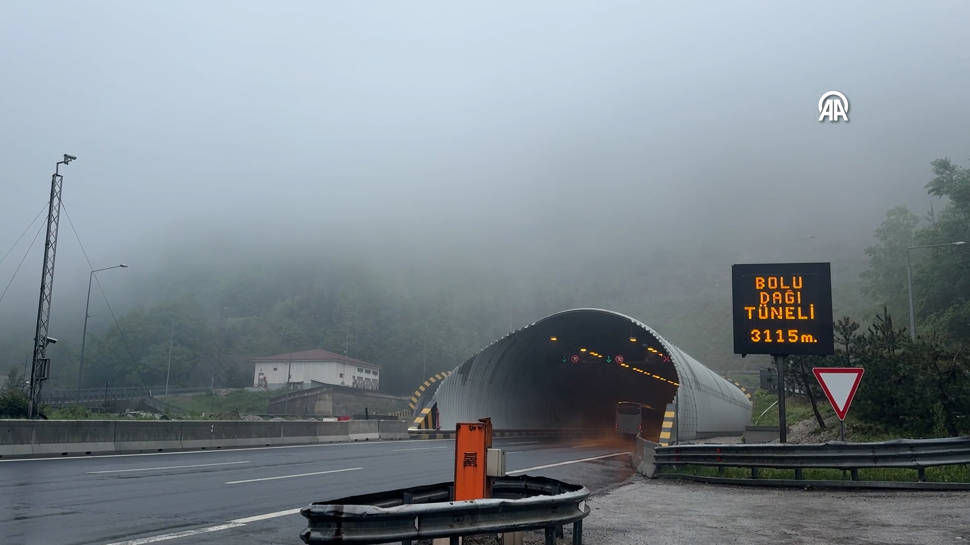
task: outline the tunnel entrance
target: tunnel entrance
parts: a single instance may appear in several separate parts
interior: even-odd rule
[[[574,309],[554,314],[518,330],[491,344],[456,368],[435,392],[433,402],[438,404],[441,429],[453,429],[456,422],[473,421],[489,415],[497,429],[536,429],[597,428],[615,432],[617,425],[617,402],[634,402],[644,407],[641,424],[644,437],[652,439],[659,435],[666,408],[677,399],[677,432],[685,439],[716,431],[742,431],[750,416],[750,403],[739,390],[637,320],[612,311],[597,309]]]
[[[548,383],[545,420],[556,427],[597,428],[616,430],[623,419],[618,413],[618,403],[635,403],[641,406],[641,426],[645,437],[658,436],[665,409],[673,400],[679,385],[678,374],[663,342],[648,331],[612,315],[600,315],[594,319],[578,322],[566,316],[556,316],[537,324],[529,342],[533,344],[535,350],[526,350],[527,356],[538,360],[523,377],[522,385],[543,380]]]

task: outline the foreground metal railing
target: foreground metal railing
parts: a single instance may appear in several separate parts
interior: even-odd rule
[[[859,480],[858,470],[874,468],[907,468],[916,470],[919,483],[926,482],[926,468],[938,466],[970,464],[970,437],[910,440],[906,439],[868,443],[833,442],[818,444],[791,444],[683,445],[654,448],[653,463],[659,468],[675,468],[681,466],[713,466],[722,471],[724,467],[750,468],[752,479],[758,479],[760,468],[787,469],[794,470],[795,481],[803,480],[803,469],[836,469],[849,471],[852,482]]]
[[[519,476],[492,479],[492,498],[464,501],[449,501],[452,495],[451,482],[314,503],[300,511],[309,524],[300,536],[306,544],[343,543],[364,544],[398,542],[408,544],[417,539],[448,537],[456,544],[459,536],[544,529],[546,544],[555,543],[556,535],[562,535],[562,525],[573,524],[572,543],[578,545],[582,544],[582,521],[590,512],[586,502],[589,492],[585,487],[541,477]]]

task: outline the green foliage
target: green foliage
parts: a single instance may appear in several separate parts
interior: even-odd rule
[[[0,418],[24,418],[27,416],[28,398],[24,392],[25,386],[25,382],[19,371],[16,367],[12,367],[9,372],[5,383],[2,389],[0,389]]]
[[[101,337],[89,338],[84,387],[102,387],[106,382],[113,386],[153,386],[165,383],[170,345],[172,358],[171,384],[207,383],[205,369],[200,365],[205,355],[211,353],[211,335],[203,307],[192,298],[187,297],[146,310],[136,309],[121,317],[119,321],[121,328],[114,327]]]
[[[880,301],[896,315],[903,316],[908,308],[907,291],[907,271],[906,266],[907,248],[915,244],[916,230],[919,220],[914,214],[904,207],[896,207],[888,212],[884,221],[874,234],[878,242],[875,246],[867,248],[865,252],[869,259],[869,269],[862,274],[867,283],[865,289],[866,293]]]
[[[243,390],[234,390],[224,395],[216,394],[204,394],[169,396],[162,398],[164,402],[180,409],[184,412],[187,418],[218,417],[226,417],[230,415],[264,414],[268,413],[268,403],[271,398],[279,395],[283,392],[264,391],[254,392]]]
[[[949,159],[939,159],[932,162],[933,178],[926,186],[928,193],[944,200],[944,208],[938,213],[931,212],[922,226],[916,217],[904,208],[894,208],[876,232],[877,244],[866,251],[869,258],[869,269],[864,275],[868,283],[867,291],[889,307],[890,313],[897,316],[908,316],[907,251],[912,261],[914,306],[918,333],[925,335],[939,334],[949,344],[966,344],[970,338],[970,255],[970,245],[906,249],[915,246],[970,241],[970,170],[954,164]]]
[[[120,319],[121,331],[114,327],[102,336],[90,338],[85,377],[86,386],[154,386],[164,385],[171,343],[171,386],[211,385],[240,387],[253,385],[251,358],[278,353],[323,348],[383,365],[382,390],[407,395],[428,375],[451,368],[504,330],[485,330],[475,325],[495,318],[475,314],[480,311],[497,312],[494,303],[458,301],[468,295],[445,290],[419,298],[392,293],[383,281],[370,272],[354,267],[324,267],[314,270],[282,270],[222,279],[222,284],[205,295],[211,303],[205,306],[192,296],[182,296],[171,303],[131,311]]]
[[[914,343],[910,341],[904,329],[896,326],[888,310],[884,310],[862,335],[854,335],[859,326],[852,322],[840,321],[841,332],[836,355],[818,359],[817,366],[859,366],[865,368],[865,374],[852,406],[852,416],[894,436],[919,437],[956,436],[970,431],[970,375],[967,371],[970,360],[965,351],[954,349],[940,338],[921,339]]]
[[[0,418],[23,418],[27,417],[28,397],[22,391],[15,389],[4,389],[0,394]]]
[[[846,424],[854,441],[876,441],[902,437],[921,438],[962,435],[970,431],[970,359],[966,351],[936,336],[912,342],[904,329],[897,326],[888,310],[884,310],[861,335],[859,324],[847,318],[840,319],[835,325],[836,353],[830,356],[793,356],[786,359],[787,410],[789,426],[814,416],[823,429],[823,417],[831,417],[831,410],[811,370],[815,367],[864,367],[865,374],[854,399]],[[753,397],[753,418],[757,418],[777,397],[773,394],[759,390]],[[771,409],[755,423],[762,425],[777,425],[777,410]]]
[[[763,426],[778,426],[779,421],[777,406],[772,406],[777,400],[777,394],[763,390],[759,390],[752,395],[752,417],[754,425]],[[789,425],[812,417],[811,407],[806,398],[790,395],[786,399],[786,419]]]
[[[51,420],[75,420],[98,419],[106,419],[106,415],[92,412],[90,409],[82,405],[70,405],[56,408],[49,407],[45,407],[41,410],[45,417]]]

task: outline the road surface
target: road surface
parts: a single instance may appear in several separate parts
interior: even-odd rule
[[[416,440],[271,447],[242,449],[0,461],[0,542],[6,545],[33,544],[56,545],[79,544],[237,544],[302,543],[297,535],[306,526],[297,509],[315,501],[452,480],[453,440]],[[632,474],[627,447],[597,443],[549,443],[523,439],[496,440],[493,446],[507,450],[507,468],[512,475],[519,470],[583,484],[595,491],[625,480]]]

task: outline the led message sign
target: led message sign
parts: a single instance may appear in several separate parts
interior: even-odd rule
[[[782,264],[735,264],[732,268],[734,351],[739,354],[814,354],[821,355],[834,353],[830,263],[786,263]]]

